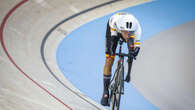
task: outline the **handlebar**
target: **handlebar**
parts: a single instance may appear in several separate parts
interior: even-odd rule
[[[131,52],[130,54],[122,53],[118,54],[120,53],[115,53],[116,56],[123,57],[130,57],[128,58],[133,57],[136,61],[136,58],[133,54],[135,53]]]
[[[125,57],[132,58],[136,60],[136,57],[134,55],[134,51],[132,50],[129,51],[129,54],[123,53],[122,52],[122,45],[124,41],[125,43],[124,39],[120,38],[119,41],[120,46],[119,51],[120,52],[114,54],[120,57]],[[127,41],[128,45],[132,45],[134,41],[134,39],[130,39]],[[128,48],[129,48],[129,47],[128,46]]]
[[[118,56],[122,56],[125,57],[123,56],[130,57],[129,54],[123,53],[119,54],[119,53],[114,54]]]

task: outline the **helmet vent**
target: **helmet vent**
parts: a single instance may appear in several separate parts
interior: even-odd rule
[[[132,22],[126,22],[126,28],[127,28],[131,29],[132,25]]]

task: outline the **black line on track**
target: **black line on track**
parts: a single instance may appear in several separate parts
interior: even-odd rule
[[[58,27],[62,24],[76,17],[88,12],[101,7],[117,2],[122,0],[111,0],[113,1],[109,1],[107,2],[93,7],[82,11],[71,16],[67,18],[66,18],[60,22],[50,29],[44,37],[41,44],[41,49],[40,49],[42,60],[44,64],[52,76],[61,84],[66,88],[76,95],[77,96],[85,101],[94,107],[99,110],[101,110],[100,108],[95,105],[84,98],[76,92],[74,91],[62,82],[52,71],[48,65],[46,61],[44,52],[45,46],[45,44],[50,34]]]

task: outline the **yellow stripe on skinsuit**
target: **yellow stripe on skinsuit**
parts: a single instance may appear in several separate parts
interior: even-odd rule
[[[106,54],[107,59],[109,57],[114,59],[115,57],[115,55],[111,55],[111,56],[108,54]]]
[[[110,27],[112,31],[116,31],[116,29],[113,29],[115,28]]]
[[[138,42],[135,42],[134,45],[140,45],[142,43]]]
[[[132,35],[129,37],[135,39],[135,36]]]

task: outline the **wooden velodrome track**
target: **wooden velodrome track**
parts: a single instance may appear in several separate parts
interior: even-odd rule
[[[150,1],[144,0],[129,0],[116,1],[102,0],[94,2],[87,0],[83,1],[61,0],[56,1],[50,0],[35,0],[31,1],[23,0],[7,1],[5,0],[0,2],[0,18],[1,22],[0,35],[1,44],[0,53],[0,110],[65,110],[103,110],[104,108],[100,105],[84,95],[77,89],[63,76],[58,68],[56,61],[56,50],[59,43],[66,35],[81,25],[86,23],[96,18],[118,10]],[[140,57],[135,66],[136,71],[132,83],[144,96],[156,106],[161,109],[168,110],[182,109],[191,110],[194,108],[195,97],[193,91],[195,91],[193,84],[194,82],[194,70],[192,66],[194,64],[192,56],[184,57],[190,54],[190,55],[195,56],[193,51],[195,46],[192,41],[194,41],[193,35],[195,35],[195,33],[191,30],[195,28],[195,23],[192,21],[169,30],[158,34],[154,37],[143,42],[143,48],[142,50],[143,56],[138,56]],[[44,36],[55,26],[57,26],[51,34],[47,37]],[[167,47],[161,47],[165,42],[167,42]],[[172,54],[167,55],[163,55],[164,52]],[[80,15],[76,15],[83,11],[85,12]],[[189,37],[184,39],[184,35]],[[161,62],[159,66],[155,64]],[[67,17],[66,22],[63,20]],[[181,53],[180,48],[184,51]],[[90,7],[93,9],[89,11]],[[179,38],[181,40],[174,40]],[[168,46],[172,48],[167,49]],[[147,74],[140,74],[144,72]],[[94,9],[91,7],[97,7]],[[182,41],[183,45],[180,45]]]

